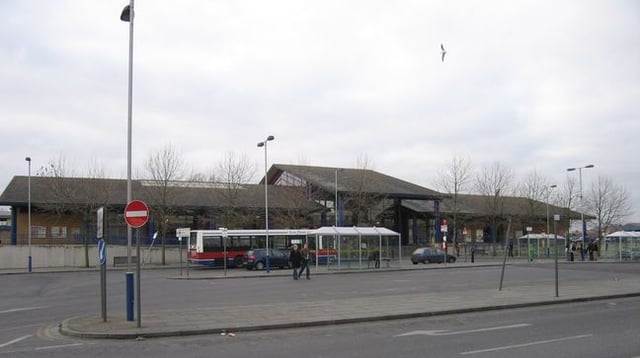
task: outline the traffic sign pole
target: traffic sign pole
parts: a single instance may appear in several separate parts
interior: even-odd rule
[[[145,202],[138,200],[133,200],[126,205],[124,212],[124,218],[129,227],[138,229],[147,223],[149,216],[149,209]],[[140,280],[141,276],[140,269],[140,264],[141,260],[140,255],[140,247],[139,230],[136,230],[136,251],[137,283],[136,287],[137,295],[137,305],[138,317],[137,324],[138,328],[141,328],[141,290]],[[127,321],[133,321],[133,307],[134,303],[133,286],[133,274],[127,271]],[[128,264],[130,270],[131,262],[131,257],[129,256]]]
[[[106,245],[105,240],[101,238],[98,241],[98,258],[100,265],[100,275],[101,297],[101,313],[103,321],[106,322],[107,320],[107,309],[106,282]]]

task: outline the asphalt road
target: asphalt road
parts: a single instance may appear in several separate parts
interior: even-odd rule
[[[526,349],[558,349],[565,346],[575,346],[581,357],[626,356],[640,355],[637,318],[639,301],[631,299],[612,303],[596,302],[591,309],[586,304],[513,311],[415,320],[384,322],[291,331],[272,331],[233,337],[207,336],[148,340],[143,342],[78,340],[59,336],[55,328],[63,319],[78,315],[100,315],[98,272],[72,272],[67,273],[38,273],[0,276],[0,355],[34,357],[45,355],[52,357],[96,356],[113,357],[122,355],[165,357],[180,355],[187,357],[209,356],[212,351],[223,353],[228,349],[229,356],[245,356],[263,350],[269,353],[263,356],[279,356],[299,349],[313,352],[308,356],[375,356],[398,355],[397,350],[407,355],[428,356],[420,352],[437,348],[439,353],[430,356],[457,356],[466,352],[488,356],[509,356],[508,351],[522,346],[517,356],[529,356]],[[199,305],[236,305],[264,303],[266,310],[273,300],[300,300],[345,297],[369,297],[379,295],[442,290],[452,294],[470,287],[483,288],[498,287],[500,272],[498,267],[431,270],[316,276],[309,281],[294,281],[287,277],[264,277],[222,280],[181,280],[170,277],[178,275],[176,270],[145,270],[142,279],[142,312],[150,311]],[[640,273],[640,265],[598,263],[565,266],[561,271],[560,290],[563,282],[595,278],[614,279]],[[553,265],[509,265],[505,274],[504,287],[530,284],[534,282],[554,282]],[[108,310],[110,314],[125,314],[124,271],[111,271],[108,278]],[[406,334],[410,332],[434,330],[462,333],[440,335],[426,334]],[[586,352],[582,352],[582,346],[589,346],[591,341],[600,342]],[[547,356],[573,356],[574,349],[563,354]],[[483,352],[478,351],[511,346],[517,347]],[[597,354],[599,346],[611,354]]]

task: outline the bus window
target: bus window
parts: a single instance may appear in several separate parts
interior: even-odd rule
[[[222,251],[222,242],[221,237],[217,236],[205,236],[207,237],[203,237],[203,252],[211,252]]]

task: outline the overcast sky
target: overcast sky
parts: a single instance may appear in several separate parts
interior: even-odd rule
[[[255,144],[274,134],[275,140],[268,145],[268,163],[356,167],[359,158],[366,158],[371,169],[435,189],[436,173],[446,167],[455,153],[469,158],[476,168],[497,162],[510,166],[520,179],[534,170],[558,185],[567,181],[567,168],[594,164],[596,168],[583,171],[584,188],[602,174],[630,192],[635,213],[626,221],[640,221],[640,143],[640,2],[633,0],[519,1],[259,0],[139,0],[135,2],[133,133],[133,168],[137,173],[150,153],[172,143],[194,170],[207,173],[230,152],[247,156],[257,166],[256,182],[264,168],[264,150]],[[127,0],[1,0],[0,5],[0,122],[3,134],[0,191],[4,189],[14,175],[27,175],[26,155],[32,158],[32,173],[47,162],[63,157],[80,175],[96,162],[112,177],[126,178],[128,45],[129,25],[118,18]],[[448,50],[445,60],[441,62],[440,43]]]

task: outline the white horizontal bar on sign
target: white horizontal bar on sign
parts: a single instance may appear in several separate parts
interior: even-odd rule
[[[144,210],[139,210],[141,211],[127,211],[126,213],[126,217],[144,217],[148,216],[148,212]]]

